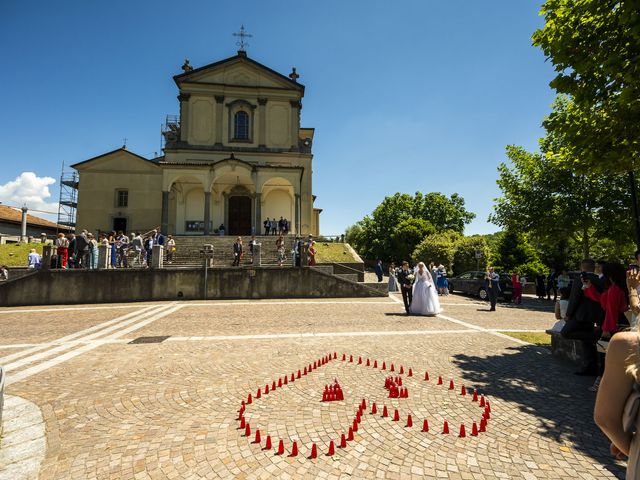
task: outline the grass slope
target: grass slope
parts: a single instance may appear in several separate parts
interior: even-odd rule
[[[541,332],[499,332],[505,335],[525,341],[538,346],[551,347],[551,337],[549,334]]]
[[[38,253],[42,255],[42,249],[43,245],[39,243],[29,244],[28,243],[24,244],[13,243],[11,244],[6,244],[0,245],[0,265],[6,265],[10,267],[26,267],[28,263],[27,259],[29,252],[32,248],[36,249]]]
[[[315,246],[317,251],[316,258],[316,263],[353,263],[358,261],[346,247],[344,243],[329,243],[317,242]]]

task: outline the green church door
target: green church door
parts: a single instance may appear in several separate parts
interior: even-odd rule
[[[233,196],[228,199],[229,205],[228,217],[229,223],[229,235],[250,235],[252,226],[251,218],[252,212],[252,201],[251,197],[245,196]]]

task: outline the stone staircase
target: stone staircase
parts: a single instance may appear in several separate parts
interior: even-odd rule
[[[213,266],[231,266],[233,262],[233,244],[236,240],[236,236],[199,236],[174,236],[176,243],[176,251],[171,264],[164,262],[164,268],[197,267],[201,267],[203,263],[200,252],[205,244],[212,244],[214,249]],[[262,244],[262,265],[277,265],[276,236],[256,236],[256,241]],[[295,237],[289,234],[285,239],[286,264],[291,265],[291,253]],[[249,250],[249,243],[251,236],[243,237],[244,253],[242,264],[251,265],[251,256]]]

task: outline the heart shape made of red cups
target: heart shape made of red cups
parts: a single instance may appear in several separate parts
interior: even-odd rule
[[[306,383],[309,388],[307,380],[331,364],[339,363],[383,373],[380,379],[380,389],[371,395],[356,399],[345,397],[343,389],[337,378],[330,379],[317,399],[324,404],[335,402],[354,402],[354,417],[349,426],[322,440],[311,442],[303,447],[307,449],[307,458],[314,459],[323,454],[331,456],[336,455],[336,448],[348,448],[349,442],[355,442],[355,435],[367,415],[377,415],[395,422],[403,422],[406,429],[419,428],[425,434],[447,435],[452,434],[461,438],[477,436],[486,431],[491,415],[491,406],[487,398],[475,389],[469,389],[464,385],[456,386],[453,379],[444,380],[442,375],[431,378],[427,370],[418,378],[412,367],[396,366],[392,363],[360,357],[356,360],[352,354],[332,352],[314,360],[296,371],[284,375],[249,393],[237,412],[238,430],[246,439],[248,447],[259,446],[262,451],[293,457],[302,456],[297,440],[287,440],[271,434],[260,426],[260,416],[252,411],[266,398],[272,398],[297,384]],[[407,399],[412,395],[411,391],[425,385],[441,389],[448,397],[447,404],[455,399],[459,403],[465,402],[478,413],[470,414],[468,421],[450,427],[448,420],[436,423],[434,417],[430,420],[424,415],[419,415],[408,409],[388,407],[385,400],[376,402],[374,398]]]

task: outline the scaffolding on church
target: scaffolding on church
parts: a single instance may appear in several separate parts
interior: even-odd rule
[[[79,182],[78,179],[78,174],[75,170],[65,171],[65,166],[63,161],[60,179],[60,189],[58,213],[57,224],[70,227],[75,229],[76,223],[77,199],[77,194]]]

